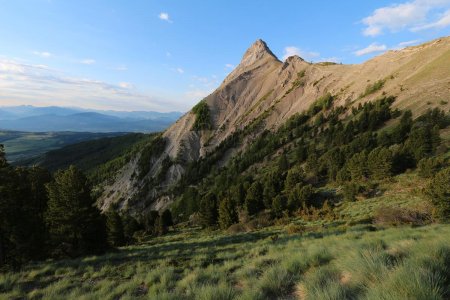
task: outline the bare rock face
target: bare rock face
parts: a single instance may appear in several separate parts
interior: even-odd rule
[[[262,129],[275,130],[294,114],[307,110],[314,101],[329,92],[335,97],[335,105],[354,105],[379,98],[384,94],[398,97],[394,105],[403,109],[410,109],[416,114],[434,106],[449,110],[450,104],[439,104],[443,100],[449,100],[450,90],[450,38],[442,38],[425,44],[396,51],[389,51],[362,64],[354,65],[347,65],[328,63],[311,64],[296,56],[289,57],[285,62],[281,62],[270,50],[264,41],[258,40],[246,51],[239,65],[230,73],[216,90],[204,99],[209,108],[211,116],[211,130],[192,131],[195,116],[192,112],[188,112],[162,134],[166,141],[166,146],[161,156],[152,158],[152,168],[146,178],[139,180],[133,175],[136,171],[136,160],[132,160],[117,176],[114,183],[106,188],[100,202],[102,209],[106,209],[111,203],[118,202],[125,208],[137,211],[151,207],[155,209],[165,209],[173,199],[164,192],[180,179],[188,162],[197,160],[211,152],[225,139],[236,131],[244,128],[259,118],[263,120]],[[145,182],[160,172],[162,161],[167,157],[176,162],[167,171],[164,182],[157,186],[145,187]],[[380,80],[384,82],[383,87],[378,91],[365,95],[366,88]],[[223,165],[237,151],[231,151],[219,164]],[[136,194],[141,197],[136,200]]]

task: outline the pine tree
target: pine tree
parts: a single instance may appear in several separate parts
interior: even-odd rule
[[[211,227],[216,225],[218,220],[218,209],[217,200],[216,196],[212,193],[209,193],[203,197],[200,203],[200,212],[199,210],[201,222],[204,227]]]
[[[166,209],[162,212],[161,217],[161,218],[163,226],[168,227],[173,225],[173,221],[171,211],[168,209]]]
[[[389,177],[392,175],[393,163],[393,156],[392,152],[388,149],[383,147],[378,147],[370,152],[368,156],[368,160],[367,164],[370,175],[373,179],[381,179]]]
[[[46,254],[45,250],[46,232],[42,217],[46,207],[47,199],[44,184],[50,180],[50,175],[45,170],[38,168],[20,168],[14,169],[7,163],[4,152],[4,148],[0,144],[0,266],[7,265],[13,267],[18,267],[29,260],[40,259],[44,258]]]
[[[285,182],[284,187],[285,185],[285,190],[288,191],[294,188],[298,183],[302,183],[304,180],[306,176],[304,171],[303,170],[300,166],[296,166],[288,171]]]
[[[260,211],[264,209],[263,194],[263,190],[261,185],[258,180],[257,182],[256,180],[250,187],[247,192],[246,198],[245,201],[245,208],[247,212],[249,215],[253,215]]]
[[[226,229],[232,225],[238,222],[238,216],[235,203],[229,198],[225,198],[221,200],[219,207],[219,224],[221,229]]]
[[[368,177],[367,158],[367,152],[365,151],[361,151],[363,152],[357,153],[351,157],[351,159],[347,162],[346,167],[349,172],[352,179],[354,180],[358,180],[363,179]]]
[[[54,181],[47,185],[47,189],[49,197],[48,204],[48,208],[45,214],[45,220],[49,230],[51,241],[56,251],[56,255],[67,255],[72,256],[103,252],[107,246],[105,225],[104,221],[95,205],[94,199],[92,199],[90,186],[85,175],[74,166],[71,166],[66,170],[59,171],[55,174]]]
[[[122,221],[124,229],[124,236],[127,244],[128,243],[133,243],[134,241],[134,233],[140,230],[142,230],[142,227],[133,216],[125,215],[122,217]]]
[[[283,195],[277,195],[273,200],[272,206],[272,210],[275,216],[277,217],[281,217],[286,209],[287,207],[287,201],[285,196]]]
[[[125,243],[124,227],[123,224],[121,217],[116,210],[112,209],[107,213],[106,217],[106,223],[108,236],[108,240],[109,244],[115,247],[123,246]]]

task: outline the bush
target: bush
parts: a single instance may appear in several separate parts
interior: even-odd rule
[[[433,214],[436,219],[442,221],[450,221],[450,167],[446,167],[448,168],[442,170],[435,175],[432,180],[426,188],[425,192],[428,197],[434,208]]]
[[[418,162],[418,170],[419,176],[426,178],[431,178],[435,174],[443,167],[443,163],[442,159],[436,158],[424,158]]]
[[[431,215],[429,211],[423,210],[425,211],[414,210],[402,208],[390,207],[381,207],[374,213],[374,223],[381,225],[386,225],[395,226],[407,224],[412,225],[424,225],[430,223],[431,219]]]
[[[305,226],[291,223],[285,227],[286,232],[291,235],[305,232]]]

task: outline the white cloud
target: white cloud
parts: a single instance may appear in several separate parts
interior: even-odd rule
[[[337,57],[327,57],[325,58],[320,58],[320,61],[323,62],[329,62],[338,63],[342,60]]]
[[[33,54],[41,57],[48,58],[52,56],[52,54],[48,52],[44,51],[45,52],[33,51]]]
[[[188,91],[185,93],[185,97],[190,101],[197,101],[202,99],[211,94],[213,90],[211,89],[201,89],[195,88],[197,89],[192,89]]]
[[[90,65],[94,64],[97,62],[93,59],[84,59],[80,61],[81,64]]]
[[[394,50],[399,50],[404,48],[410,46],[417,44],[421,41],[417,39],[416,40],[412,40],[403,42],[401,42],[395,46],[390,49]]]
[[[128,82],[121,82],[117,85],[120,85],[118,86],[124,89],[131,89],[135,86],[134,85]]]
[[[320,57],[320,53],[316,52],[314,52],[304,51],[297,47],[293,46],[288,46],[284,48],[284,54],[282,59],[285,60],[289,57],[292,56],[296,55],[306,60],[312,60]]]
[[[443,13],[437,21],[426,24],[412,28],[413,31],[417,31],[429,29],[441,29],[450,26],[450,9]]]
[[[160,17],[158,18],[164,21],[168,21],[166,22],[172,23],[172,20],[170,18],[168,13],[162,12],[161,12],[158,17]]]
[[[177,68],[176,70],[179,74],[183,74],[185,71],[181,68]]]
[[[365,48],[355,51],[354,54],[357,56],[361,56],[376,52],[379,52],[387,50],[387,46],[383,44],[372,43],[372,44],[368,46]]]
[[[47,66],[22,63],[14,60],[0,59],[0,102],[3,105],[22,105],[27,104],[31,105],[44,106],[52,105],[59,106],[75,106],[93,109],[132,110],[147,110],[168,111],[180,109],[185,104],[175,103],[167,100],[161,97],[148,94],[143,94],[134,90],[132,84],[124,82],[117,84],[113,84],[97,80],[82,78],[68,76],[62,72],[48,68]]]
[[[116,67],[115,66],[114,70],[119,71],[127,71],[128,69],[129,68],[125,65],[120,65]]]
[[[235,65],[231,64],[225,64],[225,69],[234,69],[235,67]]]
[[[420,30],[437,27],[438,28],[442,28],[450,25],[450,20],[445,16],[440,20],[434,23],[428,24],[428,20],[433,14],[437,10],[450,6],[450,0],[416,0],[383,7],[377,9],[369,16],[363,19],[362,23],[366,26],[363,31],[363,34],[367,36],[376,36],[381,34],[386,30],[393,32],[405,29],[413,30],[416,29]]]

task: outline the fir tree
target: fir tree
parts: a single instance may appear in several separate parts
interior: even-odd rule
[[[106,248],[106,234],[104,221],[95,205],[94,199],[92,199],[90,186],[86,177],[75,166],[70,166],[67,170],[59,171],[55,174],[54,181],[47,185],[47,189],[49,197],[48,204],[48,208],[45,215],[45,220],[48,227],[52,244],[57,252],[55,254],[72,256],[103,252]]]
[[[246,198],[245,201],[245,208],[247,212],[249,215],[253,215],[260,211],[264,208],[263,197],[263,189],[261,185],[258,181],[255,181],[250,187],[247,192]]]
[[[112,209],[107,213],[106,217],[106,222],[108,237],[108,241],[110,245],[116,247],[125,245],[125,241],[124,228],[122,220],[120,216],[116,210]]]
[[[218,218],[218,209],[217,200],[216,196],[212,193],[209,193],[203,197],[200,203],[200,212],[199,210],[202,225],[205,227],[209,227],[214,226],[217,224]]]
[[[219,224],[221,229],[226,229],[232,225],[233,224],[237,223],[238,219],[238,215],[236,209],[235,203],[231,200],[229,198],[225,198],[220,202],[219,209]]]

